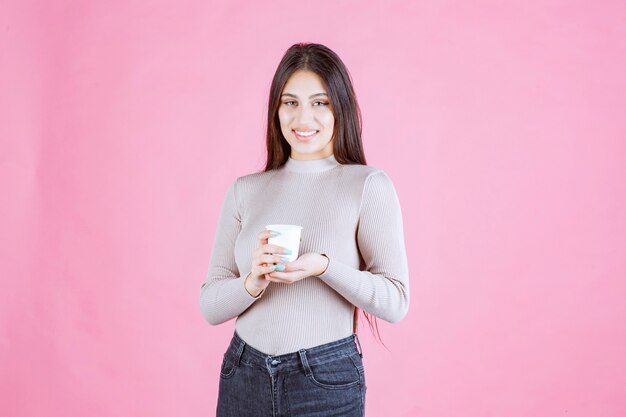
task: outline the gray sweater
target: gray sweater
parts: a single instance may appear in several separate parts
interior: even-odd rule
[[[200,288],[199,302],[203,317],[214,326],[236,317],[235,330],[250,346],[270,355],[278,355],[312,347],[350,336],[353,331],[354,306],[391,323],[401,320],[407,312],[409,304],[409,278],[401,209],[394,186],[385,172],[372,166],[339,164],[333,155],[327,158],[314,160],[290,159],[279,169],[241,176],[230,184],[222,204],[206,277]],[[310,252],[326,254],[330,261],[324,274],[305,278],[292,284],[272,283],[257,297],[252,297],[244,287],[244,280],[251,268],[252,252],[260,246],[257,235],[268,224],[294,224],[303,226],[299,255]]]

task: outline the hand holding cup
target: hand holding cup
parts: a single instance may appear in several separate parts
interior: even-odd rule
[[[257,235],[260,245],[253,253],[250,272],[246,278],[245,282],[245,286],[248,292],[253,296],[257,296],[269,285],[268,274],[276,270],[285,270],[285,263],[289,261],[288,257],[292,253],[284,247],[268,243],[268,239],[275,235],[269,230],[264,230]]]

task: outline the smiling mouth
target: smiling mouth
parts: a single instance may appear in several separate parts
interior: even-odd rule
[[[304,142],[311,140],[311,138],[315,136],[318,132],[317,130],[307,131],[299,131],[293,130],[294,134],[295,134],[297,139],[301,141],[306,141]]]

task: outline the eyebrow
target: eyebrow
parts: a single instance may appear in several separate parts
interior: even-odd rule
[[[329,96],[325,93],[317,93],[312,95],[308,98],[313,98],[317,96]],[[297,98],[297,95],[289,93],[285,93],[280,96],[287,96]]]

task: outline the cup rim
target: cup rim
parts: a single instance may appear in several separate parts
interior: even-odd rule
[[[269,224],[271,225],[266,225],[266,230],[283,229],[303,229],[303,226],[287,224]]]

